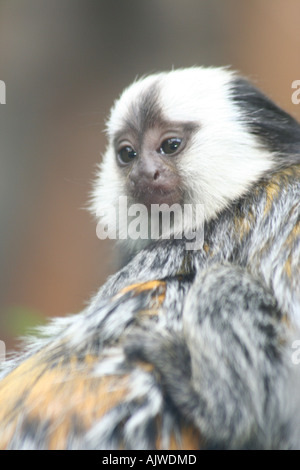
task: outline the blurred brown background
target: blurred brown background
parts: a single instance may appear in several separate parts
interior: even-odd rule
[[[112,102],[136,76],[165,69],[195,65],[230,65],[252,79],[279,104],[299,119],[300,107],[291,103],[291,82],[300,78],[300,4],[299,0],[36,0],[0,0],[0,79],[5,81],[7,89],[7,104],[0,107],[0,339],[6,341],[8,349],[16,346],[15,338],[36,322],[41,323],[45,318],[80,311],[92,294],[114,270],[112,244],[97,240],[95,223],[84,209],[97,163],[105,149],[104,122]]]

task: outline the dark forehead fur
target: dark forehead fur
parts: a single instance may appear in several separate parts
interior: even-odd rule
[[[138,95],[133,101],[124,118],[124,124],[122,129],[116,133],[114,141],[117,142],[120,137],[129,133],[135,136],[140,144],[144,134],[149,129],[156,127],[168,127],[170,128],[178,123],[166,120],[164,116],[163,110],[160,104],[160,86],[159,79],[158,79],[148,87],[148,89]],[[179,123],[188,136],[194,132],[199,129],[199,124],[191,121],[188,121],[183,123]]]
[[[231,94],[233,102],[237,104],[242,111],[249,131],[258,138],[262,145],[276,154],[278,158],[278,164],[285,167],[285,164],[300,163],[300,124],[292,117],[274,103],[259,90],[245,79],[239,78],[232,81]]]
[[[129,132],[139,137],[143,135],[147,129],[162,125],[163,121],[163,113],[159,104],[159,82],[158,80],[149,86],[149,88],[139,95],[136,98],[132,103],[124,119],[124,128],[117,133],[120,135],[125,134]]]

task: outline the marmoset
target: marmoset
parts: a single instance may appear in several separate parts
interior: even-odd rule
[[[116,237],[130,257],[125,266],[107,280],[82,313],[55,320],[42,330],[43,338],[31,339],[23,354],[5,364],[0,385],[0,448],[12,449],[300,449],[300,370],[293,358],[295,342],[300,336],[300,125],[248,81],[227,68],[207,68],[195,67],[156,74],[138,80],[125,90],[113,107],[107,124],[108,144],[93,190],[92,210],[107,229],[107,235]],[[168,207],[192,207],[192,217],[172,219],[168,236],[162,236],[163,215],[153,224],[149,210],[164,204]],[[204,235],[200,246],[186,248],[200,229]],[[139,216],[130,233],[130,222],[136,213],[132,205],[139,205]],[[120,198],[126,198],[128,211],[120,214]]]

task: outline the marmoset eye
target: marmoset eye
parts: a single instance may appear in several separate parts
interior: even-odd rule
[[[131,146],[127,145],[120,149],[118,153],[118,158],[121,164],[126,164],[131,163],[133,159],[137,156],[137,153]]]
[[[182,142],[182,139],[178,138],[169,138],[162,142],[160,149],[159,149],[161,154],[162,153],[168,155],[172,154],[176,152],[180,146]]]

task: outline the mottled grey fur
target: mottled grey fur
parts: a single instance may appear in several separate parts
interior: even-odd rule
[[[155,449],[157,437],[156,420],[160,417],[160,435],[163,448],[169,448],[171,434],[179,435],[182,423],[194,426],[200,434],[199,448],[244,449],[300,449],[300,367],[292,364],[292,341],[300,338],[300,180],[299,129],[293,121],[282,121],[279,111],[279,122],[296,129],[297,135],[291,144],[284,138],[281,145],[277,144],[280,161],[272,173],[265,175],[251,187],[245,196],[233,202],[214,219],[206,223],[203,250],[186,252],[184,239],[159,241],[142,250],[122,269],[108,280],[84,311],[78,315],[56,320],[44,330],[45,339],[33,340],[26,355],[31,356],[42,350],[45,367],[54,368],[58,359],[74,356],[78,358],[91,354],[100,358],[91,373],[96,377],[130,375],[130,389],[120,404],[108,410],[101,420],[94,422],[88,431],[83,431],[75,416],[66,447],[72,449],[118,449],[121,445],[126,449]],[[42,420],[30,420],[20,398],[16,411],[19,415],[19,426],[7,447],[14,449],[32,448],[41,449],[48,447],[51,424]],[[137,296],[131,291],[118,295],[121,289],[133,283],[157,279],[166,281],[165,299],[156,316],[144,318],[142,314],[151,304],[151,292],[147,291]],[[262,145],[271,145],[272,132],[265,128],[276,124],[277,108],[265,105],[272,118],[267,127],[263,119],[263,99],[255,94],[256,101],[250,105],[248,119],[249,131],[261,138]],[[3,377],[25,360],[24,355],[7,364]],[[255,102],[259,106],[255,128],[251,119]],[[136,365],[139,360],[153,366],[153,370],[143,370]],[[246,100],[241,96],[234,101],[238,106]],[[6,430],[0,422],[0,436]]]

